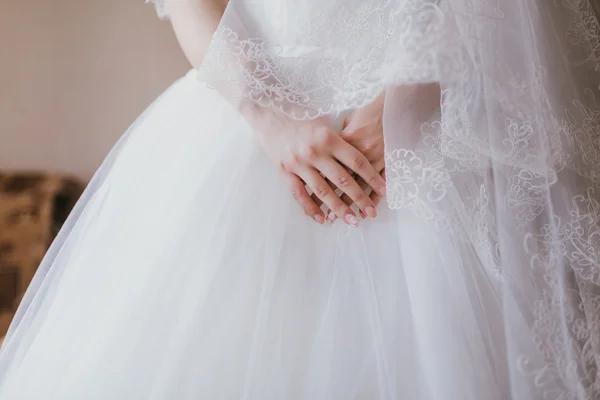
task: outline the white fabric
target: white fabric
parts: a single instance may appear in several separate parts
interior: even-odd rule
[[[597,2],[574,0],[305,0],[300,6],[291,1],[230,0],[201,71],[201,79],[227,96],[240,96],[300,119],[334,115],[366,104],[382,92],[386,93],[384,124],[389,207],[407,211],[437,231],[451,234],[457,244],[473,251],[479,263],[471,264],[467,256],[452,276],[470,294],[473,310],[485,304],[496,311],[492,314],[483,309],[475,312],[475,330],[493,342],[471,348],[469,357],[490,368],[481,368],[481,375],[509,391],[512,399],[600,399],[600,178],[600,28]],[[399,94],[403,86],[438,82],[442,91],[440,120],[421,127],[420,146],[415,148],[414,126],[418,125]],[[298,15],[272,24],[263,15],[272,4],[285,4]],[[490,291],[486,282],[495,282],[498,291]],[[483,280],[473,279],[472,274],[484,276]],[[476,393],[466,390],[465,399]]]
[[[600,104],[600,26],[589,0],[230,0],[202,69],[178,82],[137,121],[108,158],[45,259],[19,311],[0,356],[0,399],[246,399],[587,400],[600,398]],[[222,96],[242,96],[297,118],[336,117],[365,103],[385,90],[384,124],[389,209],[357,230],[339,224],[321,228],[304,216],[262,154],[244,120],[227,105]],[[440,111],[424,123],[406,110],[397,86],[438,81],[443,91]]]
[[[436,233],[407,214],[382,209],[380,217],[356,229],[340,223],[321,227],[307,218],[289,193],[244,122],[217,93],[202,86],[194,71],[178,82],[137,121],[109,156],[41,267],[0,354],[0,398],[25,400],[138,399],[395,399],[409,394],[412,399],[461,399],[468,391],[493,400],[502,392],[493,382],[472,381],[471,376],[487,369],[471,358],[469,348],[483,346],[488,339],[481,336],[468,297],[461,287],[447,284],[451,270],[460,268],[464,255],[455,254],[450,235]],[[452,373],[444,365],[463,365]]]

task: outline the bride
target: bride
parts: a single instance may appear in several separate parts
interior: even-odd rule
[[[588,0],[301,0],[156,0],[159,15],[169,19],[194,69],[174,84],[143,113],[111,151],[46,256],[19,309],[0,353],[0,400],[164,400],[168,399],[305,400],[395,399],[438,400],[588,400],[600,398],[600,35],[596,6]]]

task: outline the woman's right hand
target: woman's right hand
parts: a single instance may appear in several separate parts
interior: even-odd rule
[[[341,190],[367,215],[376,217],[375,203],[359,185],[345,167],[356,173],[376,192],[385,195],[385,181],[369,162],[363,154],[340,137],[339,133],[323,119],[307,120],[294,120],[280,113],[268,110],[256,105],[250,105],[242,112],[252,127],[268,157],[278,167],[293,195],[306,214],[322,225],[326,218],[317,203],[323,202],[330,210],[327,219],[331,221],[337,217],[355,227],[359,220],[349,207],[341,200],[328,183],[327,178]],[[306,189],[307,185],[313,193],[312,198]]]

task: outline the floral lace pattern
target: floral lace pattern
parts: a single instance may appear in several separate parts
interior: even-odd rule
[[[354,1],[333,0],[316,6],[307,16],[284,32],[294,29],[293,37],[288,40],[265,40],[260,33],[251,31],[247,27],[234,29],[225,22],[215,31],[210,50],[200,71],[200,78],[210,84],[228,82],[227,88],[234,95],[245,96],[262,105],[287,112],[296,118],[316,118],[324,115],[337,114],[360,106],[372,100],[384,90],[386,83],[395,80],[418,82],[437,80],[439,65],[437,59],[438,49],[445,45],[443,15],[436,0],[404,0],[399,3],[389,0]],[[236,2],[230,2],[231,14],[248,12],[249,5],[245,3],[243,11],[236,11]],[[362,35],[373,35],[365,47],[356,46]],[[393,52],[409,62],[401,63],[388,57]],[[419,69],[414,68],[413,59],[421,60]],[[299,51],[301,55],[297,57],[288,56]],[[423,54],[423,49],[431,50]],[[445,64],[446,69],[453,64]]]
[[[406,209],[442,231],[449,231],[479,257],[481,269],[499,284],[507,348],[504,362],[512,383],[535,396],[513,398],[553,400],[600,399],[600,105],[598,101],[600,61],[600,6],[588,0],[503,0],[333,0],[315,3],[313,11],[283,30],[281,36],[264,34],[252,21],[243,23],[225,16],[215,35],[199,76],[209,84],[298,118],[318,118],[363,106],[389,86],[438,81],[442,86],[441,119],[421,126],[422,141],[414,148],[386,148],[386,174],[388,182],[388,205],[394,209]],[[249,3],[230,1],[230,15],[242,16],[253,8]]]
[[[412,150],[400,149],[388,153],[386,162],[387,168],[387,178],[391,184],[388,195],[388,205],[394,209],[408,208],[420,217],[433,220],[435,212],[431,206],[446,195],[446,191],[451,185],[449,173],[443,167],[443,159],[435,160],[424,160],[416,155]]]

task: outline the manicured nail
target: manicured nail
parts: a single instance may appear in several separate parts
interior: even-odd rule
[[[377,214],[377,213],[374,207],[373,206],[369,206],[365,208],[365,211],[368,216],[373,219],[374,218],[376,218]]]
[[[347,222],[351,225],[356,227],[358,224],[358,219],[355,215],[351,214],[347,214],[345,218]]]
[[[328,220],[329,222],[333,222],[336,218],[336,216],[334,212],[332,210],[328,215]]]
[[[379,194],[384,197],[386,196],[386,185],[384,184],[379,187]]]
[[[323,216],[319,214],[315,214],[314,216],[314,220],[318,223],[322,225],[325,221]]]

